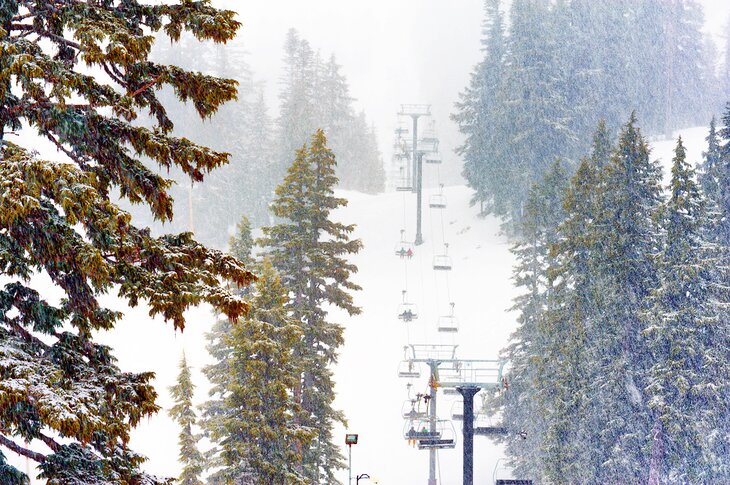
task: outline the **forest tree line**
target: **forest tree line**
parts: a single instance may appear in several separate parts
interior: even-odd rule
[[[483,211],[504,218],[506,233],[517,234],[532,183],[541,180],[556,158],[561,158],[570,172],[577,168],[580,158],[590,147],[590,135],[598,119],[603,119],[609,130],[616,131],[633,110],[641,120],[645,133],[651,136],[671,136],[672,130],[703,124],[721,108],[730,87],[730,49],[726,49],[722,70],[717,70],[717,48],[701,31],[704,20],[700,4],[695,0],[513,0],[505,13],[505,1],[485,0],[482,46],[483,58],[476,66],[452,116],[466,139],[457,152],[464,158],[463,176],[475,192],[473,200]]]
[[[491,396],[491,409],[501,411],[507,428],[522,431],[525,439],[505,437],[507,453],[518,476],[533,479],[537,483],[726,483],[730,477],[730,325],[728,310],[730,274],[730,103],[719,131],[713,118],[709,131],[707,148],[697,169],[693,168],[680,137],[676,143],[669,184],[663,187],[660,163],[652,160],[648,144],[633,114],[616,139],[602,121],[593,137],[593,146],[572,177],[562,162],[555,162],[529,192],[521,225],[522,239],[513,250],[518,260],[513,279],[522,292],[515,302],[519,326],[502,356],[510,360],[507,391]]]

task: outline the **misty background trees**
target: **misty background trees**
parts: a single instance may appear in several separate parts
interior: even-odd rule
[[[224,248],[241,217],[247,216],[254,228],[270,223],[268,207],[273,198],[275,188],[284,176],[292,154],[305,143],[318,127],[325,131],[338,160],[337,173],[340,188],[372,193],[382,192],[385,186],[385,173],[374,127],[363,111],[355,111],[347,81],[334,55],[323,56],[292,28],[283,40],[282,75],[278,83],[278,116],[274,117],[272,108],[266,104],[263,82],[257,80],[246,60],[246,52],[241,43],[223,47],[214,44],[202,43],[191,37],[183,37],[179,43],[158,42],[153,52],[155,59],[203,72],[235,79],[239,84],[239,95],[237,100],[228,104],[212,117],[204,120],[197,119],[191,107],[176,101],[173,91],[163,90],[159,97],[170,104],[170,117],[177,122],[175,133],[231,154],[230,163],[209,175],[205,184],[191,184],[178,170],[170,170],[167,176],[176,182],[171,191],[175,201],[175,219],[164,225],[156,223],[146,211],[127,205],[136,218],[151,226],[156,232],[192,231],[200,241],[218,248]]]
[[[706,123],[721,107],[727,92],[728,55],[722,70],[717,70],[717,52],[714,45],[702,34],[703,19],[699,3],[692,0],[656,0],[595,2],[587,0],[514,0],[505,12],[505,2],[486,0],[483,33],[483,60],[474,68],[470,82],[462,94],[452,117],[466,139],[457,152],[464,157],[463,177],[475,191],[474,202],[482,205],[484,211],[505,218],[508,232],[518,231],[521,220],[531,185],[540,180],[556,158],[562,158],[573,170],[590,145],[590,135],[599,119],[603,119],[610,133],[615,133],[631,112],[635,112],[648,136],[671,136],[672,130]]]

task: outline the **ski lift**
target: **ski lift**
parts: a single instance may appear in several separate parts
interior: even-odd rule
[[[410,179],[406,176],[405,171],[403,165],[400,168],[400,174],[396,186],[396,191],[403,192],[408,192],[412,191],[412,184]]]
[[[426,420],[428,416],[427,408],[421,409],[420,394],[417,399],[406,400],[403,404],[401,413],[404,419],[411,421],[422,420]]]
[[[455,303],[451,301],[451,311],[450,315],[440,316],[438,320],[438,331],[444,333],[454,333],[458,332],[459,328],[458,321],[454,314],[454,309]]]
[[[419,378],[421,374],[420,373],[420,365],[417,363],[410,360],[404,360],[399,363],[398,370],[398,376],[402,378]]]
[[[437,420],[434,427],[436,431],[430,433],[439,435],[436,437],[426,437],[418,439],[418,450],[429,449],[453,449],[456,445],[456,435],[452,421],[446,420]],[[432,421],[426,421],[428,427],[424,429],[431,429]]]
[[[451,258],[447,255],[448,249],[448,243],[445,243],[445,249],[444,254],[440,255],[435,255],[433,259],[433,270],[439,270],[448,271],[452,269],[452,263]]]
[[[398,306],[398,319],[408,322],[418,319],[418,310],[416,305],[412,303],[406,301],[406,292],[407,291],[403,290],[403,299],[402,303]]]
[[[460,399],[453,402],[451,408],[451,412],[452,420],[457,421],[463,421],[463,401],[464,400]]]
[[[441,164],[442,160],[441,155],[437,152],[433,153],[430,153],[426,154],[425,158],[425,162],[428,164]]]
[[[443,209],[447,207],[446,197],[442,194],[434,194],[429,197],[429,208]]]
[[[400,257],[402,259],[406,258],[411,259],[415,252],[413,243],[409,242],[405,240],[405,230],[401,230],[400,241],[396,245],[394,251],[395,255]]]
[[[405,440],[414,441],[437,439],[441,439],[443,426],[439,428],[437,420],[435,424],[434,430],[431,430],[431,422],[428,416],[422,418],[407,420],[404,425],[403,434]]]

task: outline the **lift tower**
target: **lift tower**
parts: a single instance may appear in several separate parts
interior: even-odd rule
[[[422,116],[430,116],[430,105],[418,104],[402,104],[398,116],[411,116],[413,125],[412,132],[412,171],[415,182],[412,189],[417,195],[417,216],[416,234],[414,242],[415,245],[421,245],[423,241],[421,226],[422,212],[422,154],[419,155],[418,148],[418,118]]]

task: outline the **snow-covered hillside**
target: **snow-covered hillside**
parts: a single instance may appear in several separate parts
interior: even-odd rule
[[[516,293],[510,280],[513,260],[507,240],[499,234],[499,223],[493,218],[477,218],[477,208],[469,207],[470,190],[462,186],[444,188],[449,206],[444,210],[428,209],[428,196],[437,191],[434,169],[426,166],[423,232],[425,241],[408,264],[393,254],[403,228],[409,238],[413,238],[415,226],[415,198],[414,194],[390,193],[373,196],[347,192],[340,194],[349,199],[349,205],[336,214],[340,220],[357,225],[356,236],[362,239],[365,249],[353,260],[360,269],[354,280],[364,288],[354,296],[363,313],[353,318],[333,313],[332,319],[346,326],[346,339],[335,373],[338,393],[336,405],[348,415],[349,426],[338,433],[345,454],[344,431],[360,434],[360,443],[353,448],[353,473],[378,477],[381,484],[411,485],[424,483],[428,475],[428,453],[409,447],[402,435],[401,407],[407,396],[406,381],[398,378],[396,369],[406,343],[457,343],[460,358],[495,359],[515,327],[515,315],[507,311]],[[215,318],[206,306],[190,311],[185,332],[176,334],[170,325],[149,318],[144,307],[127,310],[125,320],[113,331],[100,336],[101,341],[114,347],[122,369],[130,371],[155,371],[160,405],[167,409],[170,404],[167,388],[174,383],[180,356],[184,349],[197,377],[199,403],[206,399],[207,384],[198,370],[211,361],[205,350],[205,333]],[[146,469],[160,475],[175,475],[179,470],[177,462],[177,428],[164,411],[135,429],[131,447],[149,457]],[[475,483],[491,483],[493,471],[501,453],[487,438],[475,437]],[[439,451],[438,483],[448,485],[461,483],[461,432],[457,422],[458,442],[456,449]],[[405,324],[397,319],[397,308],[407,283],[409,300],[419,305],[420,317],[407,331]],[[696,163],[704,146],[705,128],[696,128],[681,132],[688,148],[688,158]],[[449,311],[449,301],[453,301],[461,329],[458,334],[439,334],[436,330],[437,317]],[[445,240],[454,263],[446,285],[446,274],[431,269],[432,255],[443,250]],[[654,142],[653,158],[661,158],[666,166],[670,163],[674,141]],[[446,419],[450,415],[453,397],[440,398],[439,414]],[[426,392],[427,384],[425,376],[414,385],[412,392]],[[114,297],[106,300],[111,307],[122,309]],[[343,471],[339,478],[346,483],[347,473]]]

